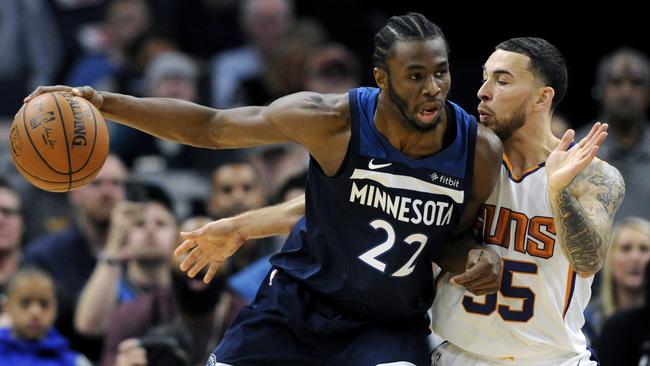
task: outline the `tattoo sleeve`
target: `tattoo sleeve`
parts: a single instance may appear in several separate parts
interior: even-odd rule
[[[562,244],[562,249],[576,271],[581,274],[594,274],[600,269],[605,257],[610,238],[614,216],[623,199],[625,189],[623,180],[617,170],[603,162],[591,165],[582,173],[567,187],[560,191],[551,203],[555,218],[558,237]]]
[[[560,216],[557,221],[560,223],[558,232],[561,236],[563,247],[565,253],[577,272],[589,272],[597,265],[602,254],[603,242],[604,238],[598,233],[596,228],[589,218],[585,209],[581,206],[573,195],[565,188],[559,194],[557,200],[558,212]]]

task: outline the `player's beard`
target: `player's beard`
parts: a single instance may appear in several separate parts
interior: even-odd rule
[[[438,117],[431,124],[425,125],[420,124],[416,121],[408,116],[407,112],[408,108],[408,104],[405,99],[401,98],[395,90],[393,89],[392,84],[389,79],[387,93],[391,101],[393,102],[400,112],[401,116],[400,120],[403,126],[409,129],[416,130],[420,132],[427,132],[432,130],[436,128],[440,121],[442,114],[443,113],[439,113]]]
[[[526,118],[526,104],[524,101],[513,113],[508,119],[498,119],[494,124],[494,131],[501,140],[504,141],[510,137],[520,128],[524,125]]]

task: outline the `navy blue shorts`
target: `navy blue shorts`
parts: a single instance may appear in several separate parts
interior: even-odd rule
[[[266,277],[252,304],[242,309],[209,359],[207,366],[222,365],[247,366],[252,365],[338,365],[370,366],[383,365],[429,365],[428,325],[426,313],[419,320],[385,323],[338,310],[325,304],[322,298],[300,285],[281,272],[273,270]]]

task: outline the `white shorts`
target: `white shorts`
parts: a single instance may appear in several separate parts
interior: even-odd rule
[[[597,362],[590,359],[592,354],[588,351],[578,355],[569,353],[564,357],[545,360],[513,360],[497,360],[490,358],[485,358],[475,354],[467,352],[448,342],[444,342],[433,351],[431,358],[431,366],[502,366],[506,365],[511,366],[515,365],[538,366],[598,366]]]

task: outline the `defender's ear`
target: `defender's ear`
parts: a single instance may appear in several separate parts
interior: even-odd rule
[[[547,108],[550,110],[555,92],[552,87],[545,86],[540,89],[538,97],[535,104],[535,109],[540,110]]]

